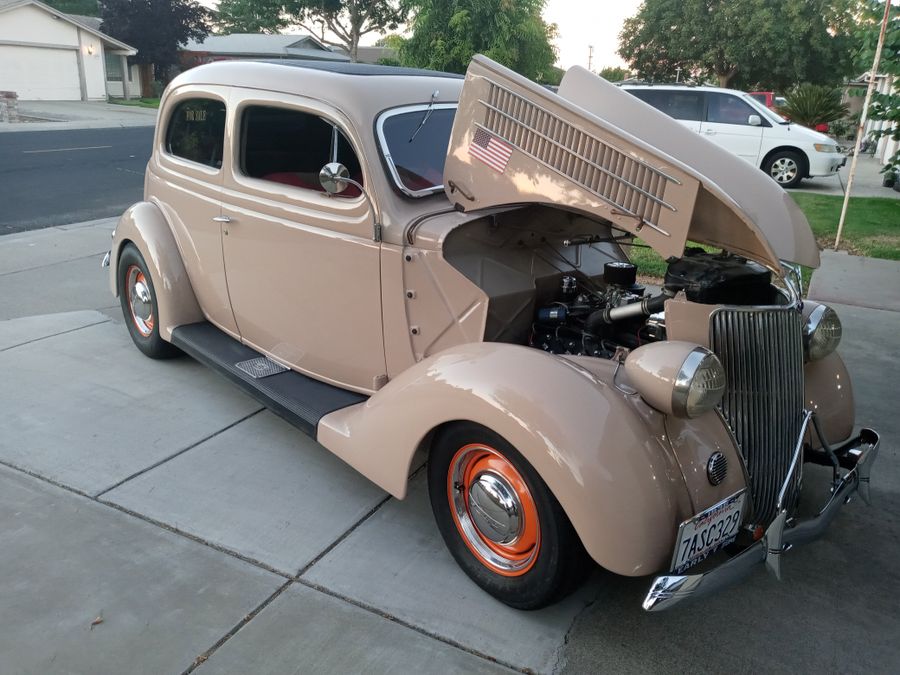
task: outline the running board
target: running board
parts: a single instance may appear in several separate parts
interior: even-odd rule
[[[208,321],[179,326],[173,330],[171,342],[176,346],[200,362],[223,375],[272,411],[315,439],[319,420],[331,412],[365,401],[367,397],[311,378],[291,370],[278,371],[277,367],[271,369],[275,374],[251,374],[245,363],[252,360],[265,359],[260,353],[232,338]]]

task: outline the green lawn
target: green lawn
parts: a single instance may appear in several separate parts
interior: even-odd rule
[[[900,260],[900,199],[855,197],[850,200],[840,248],[856,255],[895,260]],[[807,218],[821,248],[832,248],[842,205],[843,197],[793,192],[792,196]],[[660,278],[665,275],[666,263],[652,249],[633,246],[626,247],[626,251],[642,276]],[[810,276],[808,270],[804,275],[806,282]]]
[[[116,99],[110,98],[109,103],[115,104],[151,108],[158,108],[159,106],[160,99],[158,98],[122,99]]]

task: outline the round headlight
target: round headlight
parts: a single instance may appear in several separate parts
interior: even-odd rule
[[[630,383],[648,404],[661,412],[681,417],[696,417],[714,408],[720,401],[724,393],[726,380],[724,369],[718,358],[710,351],[693,343],[678,341],[662,341],[641,346],[631,352],[625,360],[625,372]]]
[[[804,345],[808,360],[818,360],[832,353],[839,345],[842,334],[842,328],[840,320],[836,312],[831,308],[825,305],[818,305],[810,314],[804,327]]]
[[[675,415],[694,418],[714,408],[721,400],[724,393],[726,380],[724,368],[715,354],[699,346],[689,354],[678,373],[672,395],[672,408]]]

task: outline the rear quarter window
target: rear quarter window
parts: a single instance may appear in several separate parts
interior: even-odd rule
[[[167,152],[174,156],[215,168],[221,168],[224,143],[226,109],[224,102],[213,99],[190,99],[177,104],[168,121],[165,146]]]

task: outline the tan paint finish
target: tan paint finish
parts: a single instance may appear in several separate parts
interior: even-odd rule
[[[698,346],[694,343],[669,340],[662,342],[651,343],[637,348],[631,351],[625,361],[624,370],[630,382],[641,394],[648,404],[667,415],[673,414],[673,394],[674,384],[687,357]]]
[[[679,464],[664,439],[663,416],[644,405],[638,397],[627,397],[611,386],[612,364],[596,359],[564,359],[522,346],[473,342],[425,359],[403,373],[364,403],[329,414],[319,422],[318,441],[397,498],[406,496],[408,470],[413,454],[436,425],[463,419],[490,427],[515,446],[538,471],[562,505],[592,557],[611,572],[634,576],[648,574],[669,565],[677,524],[694,513]],[[684,424],[703,429],[722,425],[715,416],[705,416]],[[372,448],[392,448],[391,452],[372,452]]]
[[[687,300],[684,292],[680,292],[673,298],[665,302],[666,339],[690,342],[708,348],[710,347],[709,330],[709,318],[711,314],[718,306],[691,302]]]
[[[118,296],[117,280],[118,260],[124,245],[129,242],[135,245],[146,262],[157,298],[159,332],[163,339],[170,340],[173,327],[203,320],[204,316],[198,304],[176,243],[169,226],[158,207],[148,202],[139,202],[127,210],[120,218],[116,227],[111,249],[110,284],[114,295]]]
[[[576,65],[567,71],[559,87],[559,96],[583,108],[625,134],[629,132],[688,171],[702,182],[688,236],[691,240],[725,248],[757,261],[780,273],[779,259],[813,267],[819,266],[818,246],[806,219],[789,194],[763,172],[630,94]]]
[[[650,146],[576,107],[543,87],[481,56],[476,56],[470,64],[455,120],[444,172],[446,193],[453,203],[467,210],[510,204],[533,202],[561,205],[568,209],[610,221],[619,229],[639,235],[664,257],[682,255],[699,185],[698,180]],[[661,208],[652,225],[647,225],[602,198],[599,193],[566,176],[570,161],[563,152],[549,141],[517,140],[508,136],[503,139],[514,148],[502,173],[469,154],[478,125],[490,126],[492,91],[494,84],[538,106],[560,120],[564,120],[593,141],[615,149],[638,163],[627,178],[639,182],[637,178],[651,168],[671,177],[665,186],[663,198],[672,208]],[[578,152],[589,156],[600,151],[578,145]],[[601,182],[596,189],[602,191],[603,173],[598,171],[596,180]],[[567,135],[566,143],[576,144]],[[542,162],[538,155],[550,157]]]
[[[804,398],[807,409],[817,413],[818,420],[829,444],[834,446],[851,437],[855,422],[855,403],[851,379],[842,358],[835,352],[825,358],[807,363],[804,370]],[[821,447],[821,443],[816,433],[812,433],[808,437],[813,447]]]

